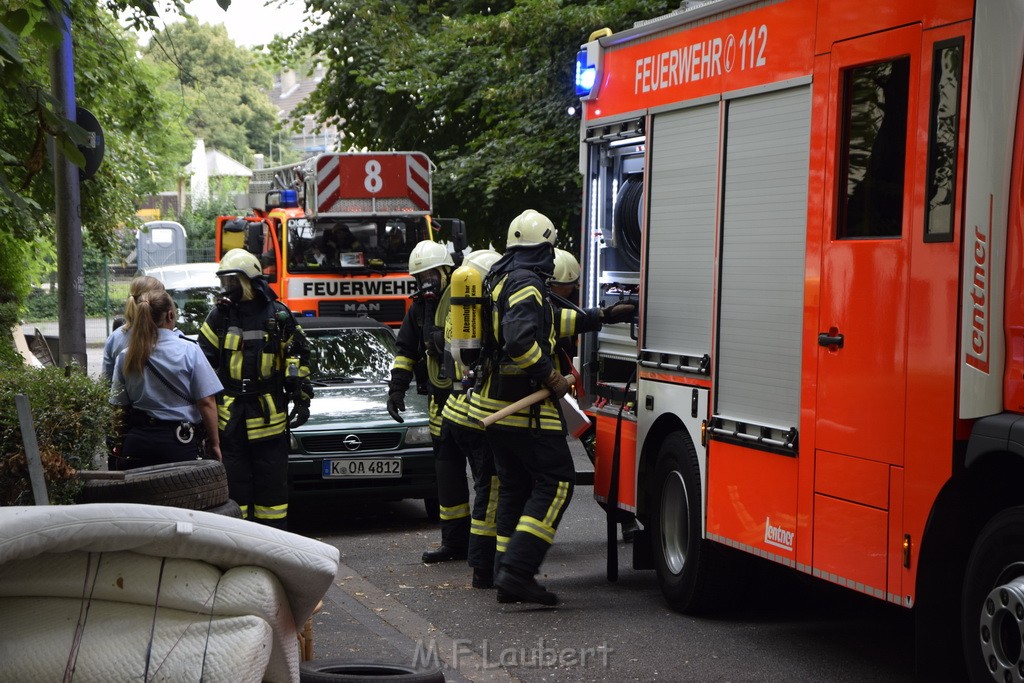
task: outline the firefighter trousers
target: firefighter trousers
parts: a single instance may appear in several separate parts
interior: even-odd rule
[[[467,551],[470,541],[470,502],[466,471],[466,466],[469,454],[464,451],[449,423],[445,422],[441,426],[441,435],[433,440],[442,540],[442,546],[460,552]]]
[[[556,530],[571,499],[575,484],[575,469],[565,434],[514,429],[506,430],[491,428],[486,435],[494,456],[500,486],[497,513],[495,570],[505,567],[530,576],[537,574],[549,547],[553,544]]]
[[[468,460],[473,479],[474,493],[471,516],[466,518],[469,522],[468,533],[468,564],[474,568],[490,570],[494,566],[498,485],[494,460],[484,431],[461,426],[449,420],[445,420],[442,426],[440,449],[444,459],[458,464],[452,469],[459,469],[465,483],[465,465]],[[441,478],[439,469],[439,492]],[[468,492],[465,499],[468,507]]]
[[[288,492],[288,440],[287,433],[252,441],[247,436],[243,423],[242,428],[234,430],[231,434],[221,432],[221,451],[227,475],[230,498],[239,504],[243,517],[282,530],[287,530]]]

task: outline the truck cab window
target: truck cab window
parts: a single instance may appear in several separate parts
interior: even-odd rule
[[[905,173],[910,59],[903,57],[849,69],[845,74],[843,106],[843,144],[841,150],[840,171],[841,175],[837,239],[900,237],[902,231],[904,181]]]

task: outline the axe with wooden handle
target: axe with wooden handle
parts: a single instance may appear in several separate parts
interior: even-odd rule
[[[481,419],[476,420],[479,425],[485,428],[497,421],[503,418],[515,413],[540,401],[551,395],[551,392],[546,388],[542,388],[511,404]],[[565,376],[566,381],[570,385],[574,384],[576,379],[573,375]]]

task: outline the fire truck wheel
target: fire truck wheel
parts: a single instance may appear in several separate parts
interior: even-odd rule
[[[727,583],[724,557],[711,543],[701,538],[701,511],[703,507],[698,460],[694,446],[687,434],[678,430],[668,436],[660,449],[652,488],[652,551],[661,589],[666,600],[673,609],[688,614],[708,613],[721,607]]]
[[[643,207],[643,174],[634,174],[626,177],[621,186],[616,198],[613,220],[613,229],[618,253],[622,258],[626,266],[634,270],[639,270],[641,251],[641,218]]]
[[[1021,642],[1024,631],[1024,507],[1014,507],[997,514],[982,530],[971,553],[964,582],[962,620],[962,632],[968,671],[972,681],[1019,680],[1024,674],[1024,647]]]

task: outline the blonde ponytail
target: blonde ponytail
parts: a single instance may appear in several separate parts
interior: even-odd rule
[[[126,331],[130,329],[138,314],[137,308],[140,301],[145,297],[154,294],[165,292],[165,288],[162,282],[154,277],[144,275],[133,278],[130,288],[130,293],[125,302],[125,312],[124,310],[125,323],[124,328]]]
[[[136,317],[129,338],[123,369],[125,375],[141,374],[157,342],[160,324],[174,308],[174,301],[166,291],[145,295],[136,301],[134,312]]]

